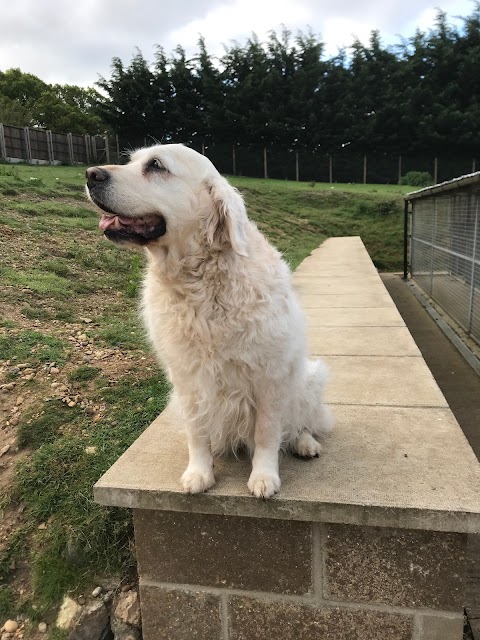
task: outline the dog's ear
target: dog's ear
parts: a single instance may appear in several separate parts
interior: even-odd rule
[[[212,206],[207,219],[207,241],[211,244],[229,244],[236,253],[242,256],[247,256],[246,231],[248,220],[243,199],[239,192],[229,184],[227,180],[219,174],[205,181],[205,186],[212,200]]]

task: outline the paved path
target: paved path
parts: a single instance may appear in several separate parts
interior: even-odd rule
[[[398,274],[383,274],[382,279],[387,289],[394,301],[423,356],[478,458],[480,459],[480,378],[468,363],[463,358],[414,296]],[[470,545],[470,578],[467,610],[475,640],[480,640],[480,536],[471,536]]]

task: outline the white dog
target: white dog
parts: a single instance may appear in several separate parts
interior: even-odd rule
[[[141,149],[135,152],[126,166],[112,165],[87,169],[87,194],[103,212],[99,226],[111,241],[146,246],[148,266],[143,289],[143,316],[154,348],[174,387],[174,397],[186,425],[188,439],[189,463],[182,477],[183,490],[192,493],[204,492],[214,485],[213,456],[246,446],[253,456],[248,488],[257,497],[268,498],[280,489],[279,452],[282,447],[304,458],[317,457],[322,447],[315,438],[331,430],[332,420],[328,408],[321,402],[327,375],[326,366],[320,361],[310,361],[307,356],[303,313],[292,290],[291,275],[287,264],[248,218],[242,197],[219,173],[207,158],[182,145],[172,144]]]

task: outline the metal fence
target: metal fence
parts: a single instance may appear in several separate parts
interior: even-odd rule
[[[453,319],[480,344],[480,172],[407,196],[412,204],[412,213],[410,254],[411,270],[412,276],[419,286]]]
[[[25,127],[16,127],[0,123],[0,159],[9,162],[26,162],[32,164],[82,164],[119,162],[118,138],[96,135],[81,135],[69,133],[60,133],[48,130]]]

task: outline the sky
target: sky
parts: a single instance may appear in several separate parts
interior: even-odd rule
[[[378,29],[385,44],[395,44],[403,37],[410,37],[417,28],[426,31],[433,26],[438,7],[446,12],[452,21],[457,16],[468,16],[474,8],[473,0],[439,0],[433,4],[427,0],[289,0],[122,0],[3,0],[0,10],[0,71],[15,67],[38,76],[46,82],[92,86],[100,75],[109,78],[111,60],[115,55],[128,64],[137,46],[148,61],[153,60],[155,45],[162,45],[168,54],[180,43],[190,56],[195,53],[199,35],[204,35],[208,52],[219,56],[232,41],[244,42],[254,31],[262,41],[272,29],[280,32],[282,24],[293,33],[310,29],[323,40],[327,57],[336,54],[339,48],[350,45],[355,37],[366,43],[372,30]]]

